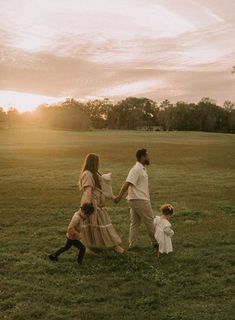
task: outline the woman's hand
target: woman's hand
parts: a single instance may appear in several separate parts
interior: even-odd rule
[[[121,188],[120,193],[119,191],[119,195],[115,196],[113,196],[113,200],[115,204],[116,202],[116,204],[120,202],[123,196],[127,190],[128,190],[129,186],[134,185],[131,183],[126,181]]]
[[[122,197],[120,195],[114,196],[113,194],[112,200],[113,198],[113,202],[117,204],[118,203],[121,201]]]

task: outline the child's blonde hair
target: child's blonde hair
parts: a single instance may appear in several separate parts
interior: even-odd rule
[[[161,210],[162,214],[166,215],[171,214],[173,214],[174,210],[174,207],[170,204],[165,204],[160,207],[160,212]]]

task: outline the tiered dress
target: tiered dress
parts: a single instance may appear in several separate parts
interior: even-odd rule
[[[81,204],[88,202],[93,202],[95,209],[94,213],[87,218],[84,222],[82,228],[81,235],[83,244],[87,247],[90,247],[94,245],[98,247],[114,247],[120,245],[121,240],[117,233],[112,224],[105,205],[105,198],[101,190],[96,187],[93,175],[90,171],[87,170],[83,172],[81,180],[81,188],[83,193],[82,195]]]

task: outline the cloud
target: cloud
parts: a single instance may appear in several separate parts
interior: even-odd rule
[[[124,96],[139,95],[141,92],[141,95],[145,93],[151,92],[151,91],[166,87],[166,85],[162,80],[158,80],[157,79],[153,80],[147,80],[137,81],[129,83],[126,83],[114,86],[108,87],[98,92],[97,95],[103,97],[109,97]]]
[[[115,98],[127,95],[145,95],[155,99],[166,98],[191,100],[199,98],[203,95],[211,95],[220,100],[235,99],[234,80],[230,73],[230,67],[234,64],[235,44],[233,40],[235,36],[235,5],[227,1],[209,0],[124,0],[90,0],[84,1],[66,0],[36,0],[32,1],[22,0],[20,7],[17,0],[1,1],[0,23],[0,89],[6,91],[16,91],[51,97],[73,97],[77,98],[88,97],[109,96]]]

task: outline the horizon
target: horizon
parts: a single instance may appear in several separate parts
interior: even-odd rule
[[[45,101],[38,104],[35,104],[29,102],[32,101],[36,102],[38,99],[38,97],[43,99],[43,97],[43,96],[34,97],[34,95],[28,94],[26,95],[33,98],[32,99],[32,100],[27,99],[28,107],[24,105],[24,108],[16,107],[12,104],[11,104],[6,107],[0,106],[3,110],[6,113],[11,110],[17,110],[18,113],[21,114],[29,112],[33,112],[37,110],[37,108],[44,105],[50,107],[54,105],[59,105],[61,104],[68,99],[72,99],[79,102],[84,103],[97,100],[103,101],[107,99],[114,105],[123,100],[130,98],[136,98],[140,99],[145,98],[149,99],[149,98],[145,97],[136,97],[132,96],[124,97],[123,98],[119,100],[108,98],[104,98],[94,97],[91,99],[80,99],[78,98],[76,99],[72,97],[57,98],[53,99],[53,97],[44,97],[44,98],[48,98],[49,103]],[[151,100],[156,103],[157,108],[162,102],[163,102],[167,100],[172,104],[174,105],[178,102],[182,102],[186,104],[191,104],[191,103],[196,105],[201,101],[204,99],[208,99],[213,102],[218,106],[222,108],[224,108],[224,103],[227,101],[231,102],[234,106],[234,102],[227,99],[223,103],[219,103],[214,99],[210,97],[200,97],[202,98],[197,101],[184,101],[182,100],[174,101],[167,99],[167,98],[160,101],[156,101],[155,99],[150,99]],[[15,93],[13,94],[17,94],[19,93]],[[44,100],[39,100],[42,101]]]
[[[51,104],[70,98],[78,100],[108,99],[115,101],[131,96],[144,97],[157,101],[168,99],[173,103],[177,101],[198,102],[203,96],[216,100],[221,106],[225,100],[235,101],[235,78],[231,71],[235,61],[235,3],[230,1],[208,0],[189,1],[183,0],[128,0],[114,1],[108,0],[66,1],[44,0],[31,2],[22,0],[20,9],[17,0],[0,1],[1,6],[0,19],[0,37],[1,41],[0,66],[0,106],[6,110],[12,106],[21,112],[34,110],[37,106],[44,103]]]

